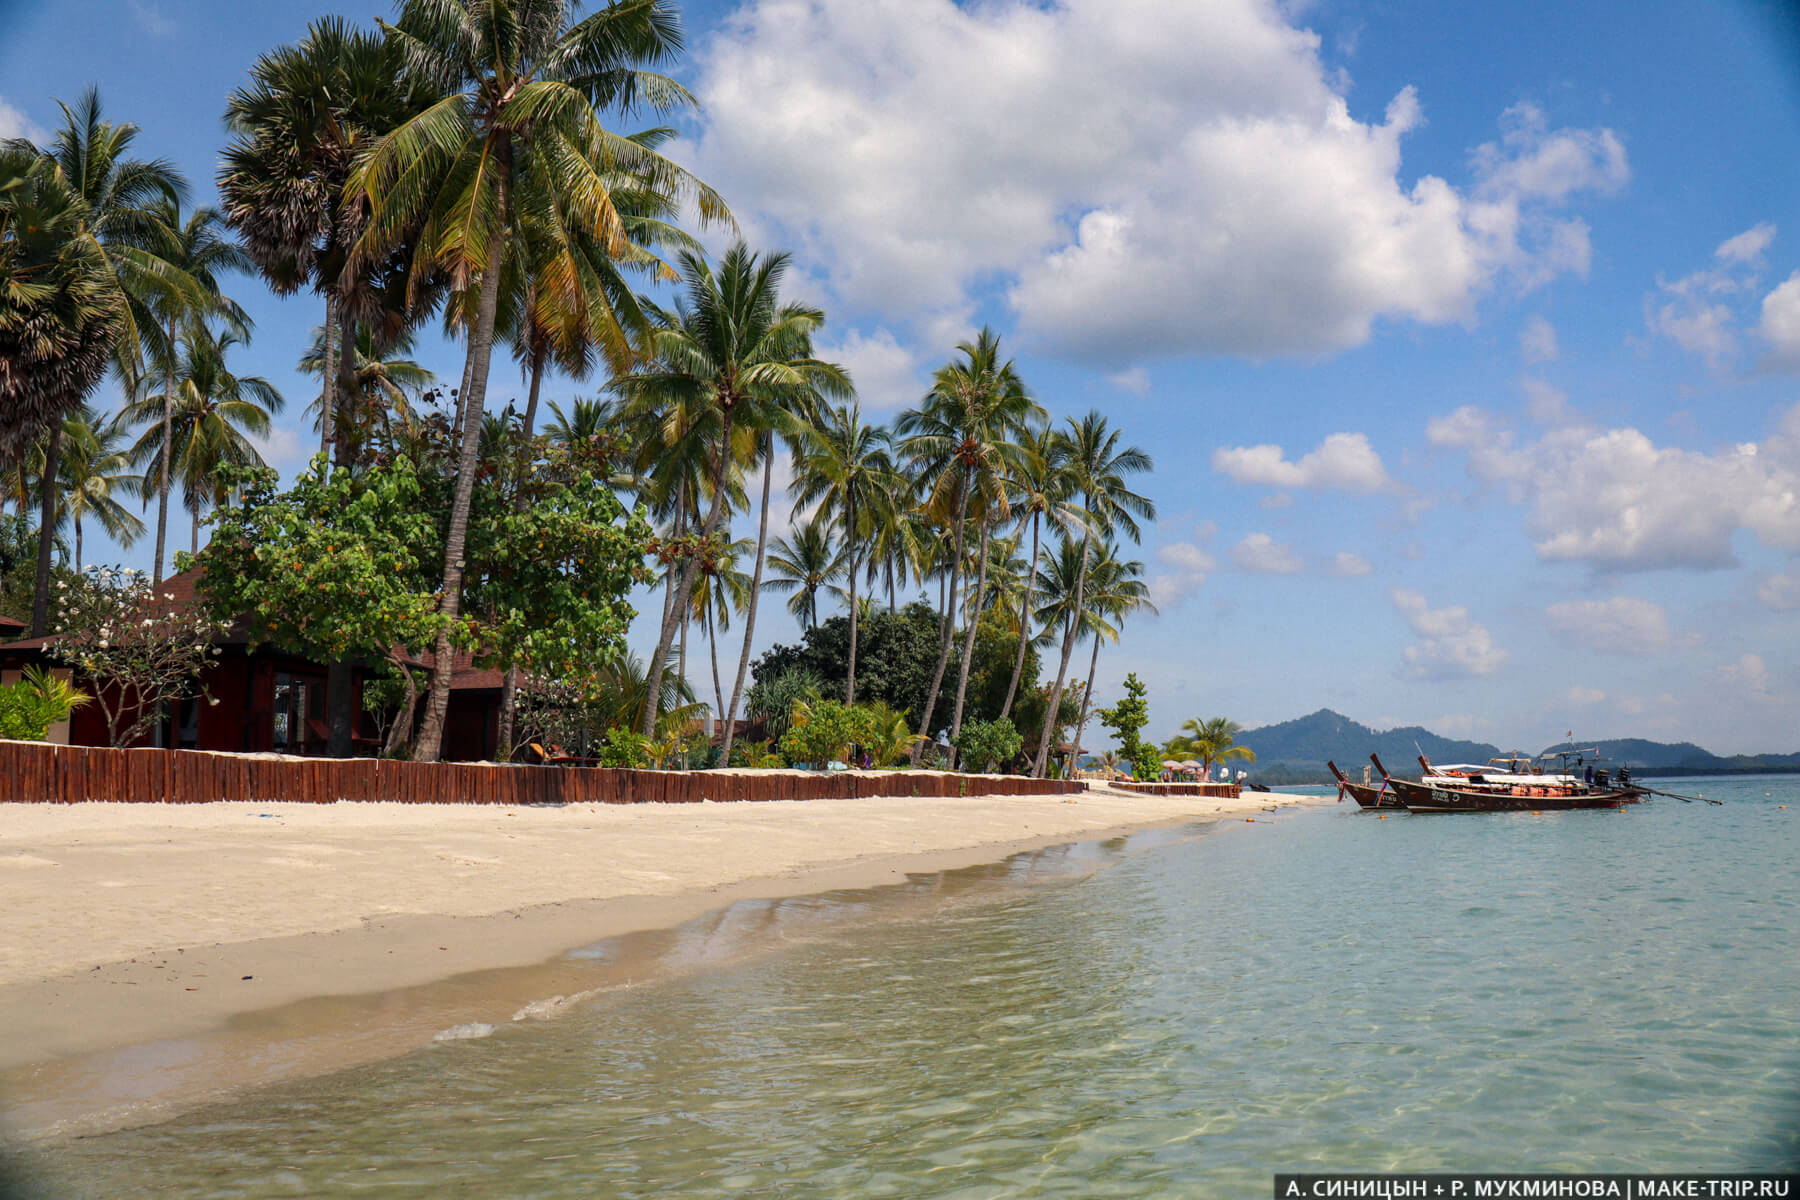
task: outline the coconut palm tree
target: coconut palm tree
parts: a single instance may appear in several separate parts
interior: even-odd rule
[[[791,537],[776,539],[767,560],[774,576],[762,583],[763,590],[782,593],[793,592],[787,607],[805,630],[818,624],[818,592],[822,589],[831,590],[845,572],[844,548],[836,545],[826,522],[816,516],[792,531]]]
[[[1155,519],[1155,503],[1130,489],[1126,476],[1151,470],[1151,456],[1136,447],[1119,448],[1119,435],[1099,412],[1092,411],[1079,421],[1069,417],[1064,431],[1066,460],[1075,492],[1080,495],[1084,526],[1072,607],[1079,612],[1094,534],[1109,538],[1121,530],[1135,543],[1141,537],[1137,519]],[[1073,626],[1064,635],[1058,675],[1049,697],[1050,713],[1058,712],[1073,645]],[[1034,762],[1034,774],[1041,777],[1047,768],[1053,722],[1046,722]]]
[[[854,704],[859,616],[856,591],[859,551],[872,530],[894,519],[894,497],[903,485],[887,449],[891,441],[886,430],[864,423],[858,406],[851,404],[826,411],[821,422],[802,431],[797,475],[792,489],[797,506],[816,506],[817,520],[835,520],[841,532],[850,621],[845,704]]]
[[[1136,560],[1126,561],[1119,559],[1116,546],[1108,541],[1094,546],[1083,589],[1083,611],[1079,615],[1080,629],[1090,636],[1093,644],[1090,666],[1072,746],[1068,777],[1073,777],[1094,695],[1098,654],[1103,640],[1117,643],[1120,630],[1128,616],[1139,610],[1156,611],[1143,578],[1144,563]]]
[[[1073,477],[1066,460],[1067,442],[1045,422],[1033,424],[1020,435],[1021,453],[1016,471],[1007,478],[1011,506],[1020,519],[1021,534],[1026,523],[1031,527],[1031,559],[1023,574],[1024,588],[1018,606],[1020,630],[1012,672],[1000,715],[1009,718],[1022,673],[1028,645],[1033,638],[1032,596],[1042,561],[1040,533],[1043,522],[1048,519],[1054,531],[1065,533],[1081,526],[1084,519],[1080,506],[1073,500]]]
[[[1176,739],[1172,739],[1168,745],[1181,750],[1183,757],[1201,760],[1203,776],[1209,774],[1214,763],[1220,760],[1233,758],[1253,762],[1256,756],[1251,748],[1236,743],[1236,735],[1242,731],[1240,724],[1223,717],[1208,719],[1192,718],[1184,722]]]
[[[435,374],[408,356],[416,344],[412,331],[403,331],[387,345],[377,345],[375,328],[359,324],[347,359],[335,333],[322,326],[314,330],[314,342],[297,364],[301,373],[321,378],[321,392],[306,408],[314,428],[322,430],[330,422],[349,446],[348,461],[357,460],[370,440],[389,441],[393,437],[395,422],[409,426],[418,419],[413,406],[436,381]],[[355,396],[335,403],[338,412],[334,418],[325,411],[328,395],[341,394],[342,378],[349,378]],[[340,362],[348,362],[349,369],[328,384],[325,374]]]
[[[162,160],[140,161],[128,157],[138,126],[104,121],[97,91],[91,87],[73,107],[58,101],[64,123],[42,151],[24,139],[8,142],[9,177],[18,181],[14,211],[22,200],[45,225],[14,223],[14,237],[41,247],[31,255],[44,279],[60,276],[61,284],[42,294],[70,305],[59,314],[60,336],[50,337],[48,324],[26,334],[16,369],[28,373],[35,359],[47,365],[53,356],[63,368],[44,372],[37,384],[16,386],[18,405],[7,410],[18,431],[12,454],[47,429],[45,477],[56,478],[61,448],[61,414],[73,409],[96,386],[108,360],[128,380],[142,369],[144,337],[154,335],[153,297],[199,304],[193,281],[160,255],[170,236],[156,210],[156,201],[179,203],[187,184],[171,164]],[[49,569],[53,522],[52,489],[43,489],[37,584],[33,604],[33,632],[47,632]],[[38,282],[27,275],[20,313],[42,302],[29,299]],[[73,272],[98,272],[91,286],[72,287]],[[86,346],[52,354],[52,344]],[[84,343],[81,330],[105,338]],[[45,250],[63,242],[60,256]]]
[[[217,481],[220,466],[260,466],[264,463],[251,438],[267,436],[271,416],[283,409],[283,397],[264,377],[234,375],[226,361],[232,348],[243,344],[231,333],[216,336],[202,326],[185,332],[174,396],[145,392],[127,406],[122,419],[135,424],[172,407],[172,475],[181,482],[185,505],[193,515],[192,551],[198,552],[198,527],[203,513],[228,498]],[[160,424],[145,433],[129,452],[133,462],[147,462],[161,455]]]
[[[130,471],[129,455],[123,445],[126,435],[120,420],[101,419],[85,404],[63,421],[63,432],[66,448],[59,470],[60,511],[73,523],[75,568],[78,573],[83,567],[83,517],[93,517],[119,545],[129,547],[145,530],[145,524],[126,508],[121,499],[128,493],[142,494],[147,483],[144,475]]]
[[[507,260],[527,247],[529,227],[560,227],[587,237],[615,256],[627,253],[631,238],[610,186],[622,174],[653,191],[694,201],[704,220],[730,220],[718,196],[654,149],[605,128],[602,111],[631,112],[644,105],[662,111],[691,104],[691,96],[671,79],[642,68],[672,60],[682,48],[678,20],[667,0],[620,0],[575,21],[573,0],[403,0],[397,23],[382,26],[408,73],[444,96],[378,140],[352,173],[346,192],[367,204],[368,219],[350,256],[352,268],[381,261],[404,245],[414,247],[414,258],[445,273],[451,290],[464,296],[467,355],[459,394],[461,445],[447,533],[441,611],[446,618],[415,758],[437,758],[449,699],[450,630],[460,609],[468,517],[478,462],[477,425],[484,403]],[[659,679],[668,650],[663,638],[647,675]],[[693,575],[688,570],[680,606],[685,606]],[[643,727],[647,736],[655,726],[654,710]]]
[[[780,302],[779,289],[790,259],[783,253],[760,258],[740,242],[727,252],[716,273],[701,256],[683,251],[684,303],[664,314],[648,341],[650,366],[615,383],[631,406],[641,411],[692,414],[687,436],[699,436],[706,446],[711,468],[711,499],[698,535],[702,542],[711,537],[723,520],[732,468],[757,451],[757,433],[781,427],[785,414],[803,410],[822,396],[849,398],[853,390],[847,371],[813,356],[812,336],[824,323],[824,313],[814,307]],[[691,556],[685,563],[661,629],[650,672],[653,676],[667,659],[679,621],[688,610],[696,572]]]
[[[998,335],[985,326],[975,340],[962,342],[956,349],[963,358],[939,368],[921,408],[903,413],[895,425],[905,454],[919,466],[931,489],[927,505],[935,514],[953,518],[953,552],[950,601],[940,639],[940,657],[919,731],[926,734],[950,652],[956,595],[964,554],[964,527],[972,515],[979,527],[978,580],[973,603],[967,606],[964,647],[959,669],[951,729],[952,740],[960,733],[968,675],[972,661],[975,625],[985,601],[987,546],[993,527],[1011,515],[1004,479],[1019,468],[1020,448],[1016,440],[1043,411],[1029,395],[1012,362],[1001,358]]]
[[[748,606],[752,584],[751,577],[738,568],[738,561],[751,549],[748,537],[724,544],[722,536],[715,534],[713,542],[703,550],[700,561],[700,576],[693,595],[694,614],[707,637],[716,702],[715,715],[722,717],[725,711],[725,699],[718,667],[717,632],[729,630],[732,611],[743,612]]]

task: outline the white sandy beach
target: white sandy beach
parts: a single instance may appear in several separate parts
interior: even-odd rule
[[[902,798],[763,803],[515,808],[378,804],[0,805],[0,1030],[0,1067],[11,1093],[68,1086],[75,1063],[126,1047],[207,1034],[253,1014],[313,998],[387,993],[477,971],[531,966],[606,936],[672,926],[741,898],[796,895],[899,881],[909,874],[995,861],[1011,853],[1131,829],[1223,817],[1238,821],[1305,798],[1252,793],[1234,801],[1096,791],[1070,797]],[[340,1054],[316,1044],[296,1073],[416,1045],[414,1030]],[[422,1019],[485,1018],[437,1005]]]

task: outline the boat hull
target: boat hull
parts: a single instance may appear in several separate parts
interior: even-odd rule
[[[1424,813],[1498,812],[1541,812],[1620,807],[1641,800],[1642,793],[1634,789],[1537,795],[1515,795],[1508,791],[1480,791],[1437,787],[1391,779],[1390,784],[1408,811]]]

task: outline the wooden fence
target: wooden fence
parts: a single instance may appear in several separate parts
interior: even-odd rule
[[[90,801],[199,803],[208,801],[325,803],[357,801],[515,805],[541,804],[799,800],[904,796],[1055,795],[1085,791],[1085,783],[1002,776],[971,776],[932,772],[879,772],[855,773],[663,771],[474,763],[417,763],[370,759],[319,759],[159,749],[118,749],[0,741],[0,802],[77,803]]]
[[[1121,781],[1112,786],[1130,791],[1158,795],[1169,795],[1238,798],[1241,794],[1241,786],[1235,783],[1170,783]]]

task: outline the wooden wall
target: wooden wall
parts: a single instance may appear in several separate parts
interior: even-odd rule
[[[796,800],[893,796],[1058,795],[1086,791],[1086,783],[1007,776],[971,776],[931,772],[842,773],[662,771],[466,763],[416,763],[371,759],[322,759],[154,749],[121,749],[0,741],[0,802],[299,802],[375,801],[517,805],[540,803],[614,803]]]

